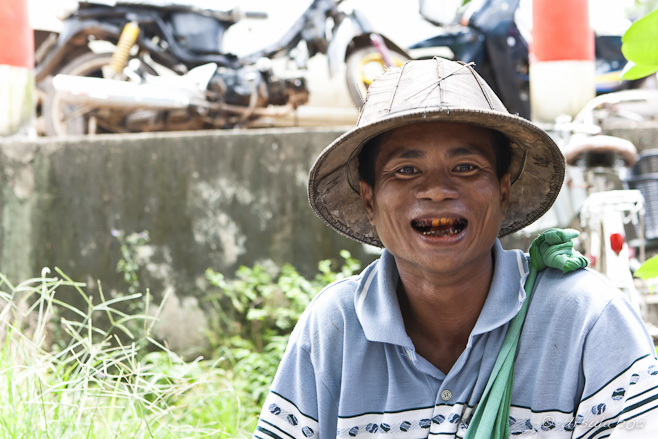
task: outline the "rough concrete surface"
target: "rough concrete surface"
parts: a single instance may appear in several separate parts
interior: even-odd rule
[[[317,219],[307,203],[306,186],[308,171],[317,153],[345,130],[333,129],[291,129],[119,135],[27,141],[7,140],[0,144],[0,177],[4,185],[0,197],[0,269],[13,283],[38,275],[44,266],[57,267],[75,280],[87,282],[89,292],[97,294],[97,279],[107,296],[127,291],[127,285],[115,267],[121,256],[118,240],[112,236],[113,229],[129,233],[149,231],[150,242],[141,248],[136,256],[141,265],[141,288],[149,288],[156,302],[168,288],[173,296],[171,305],[188,310],[178,320],[171,334],[179,336],[180,341],[168,340],[171,346],[203,339],[188,332],[192,326],[204,330],[195,310],[208,287],[204,274],[207,267],[231,276],[239,266],[265,262],[279,265],[289,262],[306,275],[315,274],[318,260],[338,257],[339,250],[346,249],[365,262],[374,258],[361,245],[339,236]]]

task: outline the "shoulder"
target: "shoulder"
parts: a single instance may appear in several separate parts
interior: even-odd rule
[[[582,269],[569,273],[563,273],[559,270],[548,268],[538,275],[528,311],[526,322],[527,335],[538,345],[551,344],[564,355],[580,357],[588,340],[605,339],[610,343],[618,342],[623,344],[622,338],[628,335],[625,331],[620,331],[620,326],[638,328],[642,328],[641,320],[623,293],[612,285],[607,279],[592,270]],[[628,343],[645,345],[644,330],[630,335],[634,340]]]
[[[575,349],[578,344],[580,349],[591,347],[595,350],[607,345],[605,351],[617,349],[621,358],[625,352],[626,357],[618,367],[627,366],[626,362],[653,351],[653,345],[642,320],[637,311],[631,304],[624,293],[618,289],[606,278],[593,270],[583,269],[566,274],[554,269],[547,269],[539,279],[530,306],[533,311],[533,318],[539,321],[545,332],[564,335]]]
[[[538,303],[568,310],[581,316],[588,315],[595,319],[610,303],[624,300],[624,294],[604,277],[595,271],[586,268],[567,273],[563,273],[559,270],[548,268],[539,275],[535,289],[533,301]]]
[[[362,276],[358,275],[337,281],[327,286],[320,291],[307,308],[299,321],[298,326],[303,327],[311,326],[315,329],[337,327],[342,327],[345,321],[356,317],[354,303],[354,299],[361,277]]]
[[[376,268],[379,261],[375,261],[360,274],[336,281],[323,288],[312,301],[304,312],[291,335],[290,342],[296,344],[309,351],[328,340],[341,340],[347,337],[355,337],[363,332],[357,316],[355,301],[359,291],[363,289],[363,284],[371,272]]]
[[[605,278],[592,270],[582,269],[566,274],[556,269],[548,268],[538,276],[526,318],[520,342],[520,351],[515,372],[518,376],[522,395],[517,395],[517,403],[537,409],[555,409],[571,411],[574,402],[597,391],[639,359],[652,354],[653,346],[640,317],[623,294]],[[546,396],[546,390],[559,387],[562,391]]]

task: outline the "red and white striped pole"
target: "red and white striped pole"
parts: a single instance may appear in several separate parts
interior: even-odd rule
[[[532,0],[532,19],[533,23],[532,40],[530,51],[530,77],[531,119],[540,122],[553,122],[557,116],[564,114],[574,116],[590,100],[596,96],[595,75],[594,35],[590,25],[588,0]]]
[[[29,23],[27,0],[1,0],[0,5],[0,136],[6,136],[15,134],[26,133],[30,130],[34,117],[33,93],[34,89],[34,39],[32,30]]]

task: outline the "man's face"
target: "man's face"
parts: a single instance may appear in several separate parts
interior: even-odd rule
[[[449,274],[465,270],[477,270],[489,258],[508,204],[510,185],[509,173],[498,180],[496,173],[495,154],[490,130],[460,123],[430,122],[410,125],[392,130],[382,135],[379,152],[375,164],[375,188],[362,181],[360,185],[361,194],[369,220],[375,227],[384,246],[395,256],[399,269],[412,270],[420,275],[430,272]]]

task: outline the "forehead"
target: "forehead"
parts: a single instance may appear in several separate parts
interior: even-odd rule
[[[380,153],[380,158],[401,153],[405,151],[415,151],[415,154],[421,154],[433,151],[447,152],[458,150],[464,153],[470,151],[477,154],[483,154],[492,159],[494,158],[493,132],[486,128],[462,123],[442,122],[428,122],[426,123],[418,123],[395,128],[381,135],[379,139]]]

